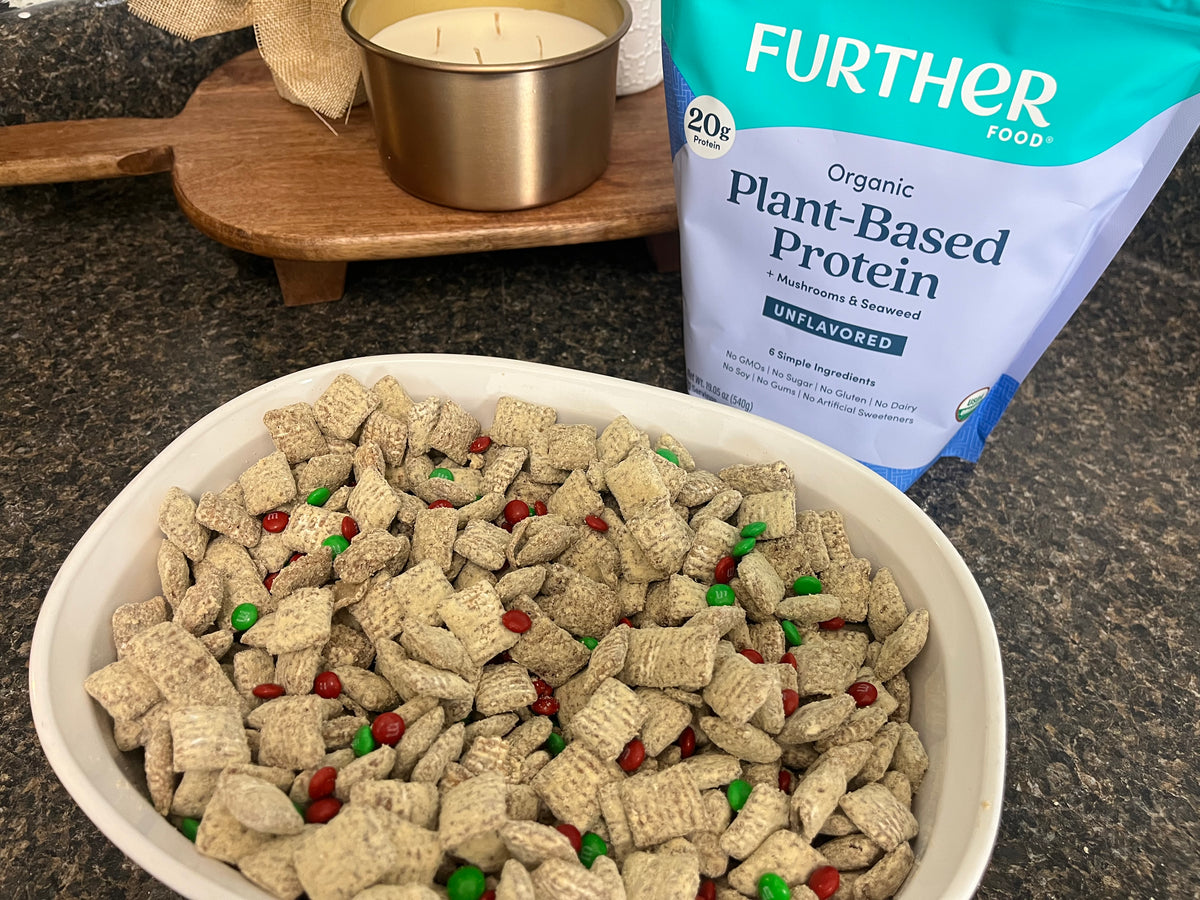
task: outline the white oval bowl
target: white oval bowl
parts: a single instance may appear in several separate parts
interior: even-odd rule
[[[47,593],[34,633],[30,661],[30,700],[38,734],[50,765],[81,809],[120,850],[157,879],[191,900],[271,900],[232,868],[202,855],[148,803],[139,755],[118,752],[107,715],[82,690],[86,676],[115,659],[109,619],[116,606],[160,594],[156,565],[158,505],[167,489],[178,485],[193,496],[228,485],[248,466],[274,449],[262,420],[263,412],[298,401],[313,402],[337,374],[347,373],[368,386],[389,373],[418,398],[433,394],[451,397],[487,425],[499,396],[509,395],[557,407],[560,422],[604,425],[621,413],[654,436],[668,431],[687,446],[702,466],[713,470],[737,462],[787,461],[797,476],[799,508],[835,508],[842,511],[855,554],[890,568],[910,608],[926,607],[931,613],[930,639],[911,669],[913,721],[928,751],[931,765],[913,804],[921,829],[914,845],[917,862],[898,898],[905,900],[970,900],[986,869],[998,830],[1004,779],[1005,709],[999,643],[984,598],[960,555],[931,520],[899,490],[847,456],[785,427],[750,414],[679,393],[579,371],[501,359],[447,355],[394,355],[345,360],[308,369],[271,381],[224,404],[184,432],[137,475],[96,520],[69,555]]]

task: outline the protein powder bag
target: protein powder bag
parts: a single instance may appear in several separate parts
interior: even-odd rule
[[[682,246],[687,374],[690,392],[777,420],[851,455],[904,489],[944,454],[974,461],[1018,385],[1099,277],[1175,164],[1200,117],[1200,8],[1172,0],[977,0],[973,2],[663,0],[664,67]]]

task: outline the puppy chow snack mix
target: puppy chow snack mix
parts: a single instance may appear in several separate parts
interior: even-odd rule
[[[784,462],[756,460],[710,472],[674,437],[648,434],[623,416],[603,430],[558,421],[556,409],[506,396],[488,423],[473,420],[450,397],[412,401],[393,378],[369,386],[339,375],[314,402],[267,411],[263,418],[275,451],[248,465],[234,485],[208,485],[196,499],[175,487],[162,500],[157,568],[162,594],[119,606],[112,621],[117,660],[92,673],[82,687],[112,719],[115,743],[144,765],[148,802],[196,843],[196,851],[234,866],[252,883],[280,900],[372,898],[553,898],[831,896],[841,879],[882,900],[900,891],[915,861],[913,799],[930,764],[920,736],[908,721],[907,667],[921,651],[931,626],[926,609],[910,608],[890,572],[857,555],[837,510],[798,508],[795,475]],[[460,479],[470,491],[428,493],[422,483]],[[386,426],[389,452],[375,452]],[[283,554],[260,547],[281,538]]]

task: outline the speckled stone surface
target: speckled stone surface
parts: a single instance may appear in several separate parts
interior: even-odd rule
[[[270,261],[227,250],[198,233],[176,207],[166,175],[96,183],[0,189],[0,593],[6,609],[0,681],[0,897],[163,900],[176,896],[131,863],[77,810],[42,756],[28,709],[26,667],[40,600],[74,543],[129,479],[192,422],[242,391],[301,367],[362,354],[441,351],[499,355],[591,370],[679,390],[684,388],[679,277],[657,272],[640,241],[351,266],[343,301],[309,308],[283,308]],[[978,465],[943,460],[909,492],[963,553],[994,613],[1006,672],[1009,757],[1002,827],[980,898],[1193,898],[1200,895],[1200,771],[1196,758],[1200,695],[1200,500],[1197,490],[1200,375],[1200,162],[1194,145],[1125,249],[1019,391]],[[172,114],[208,70],[253,43],[245,33],[184,45],[133,19],[123,7],[74,2],[34,7],[26,20],[0,7],[0,122],[10,123],[82,116]]]

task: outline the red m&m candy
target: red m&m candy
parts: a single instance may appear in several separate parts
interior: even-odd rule
[[[681,758],[685,759],[690,757],[694,753],[696,744],[696,739],[694,730],[689,726],[682,732],[677,740],[681,753]]]
[[[721,584],[727,584],[736,572],[737,560],[732,556],[725,556],[719,560],[714,569],[714,582]]]
[[[313,802],[305,812],[305,821],[311,824],[324,824],[331,820],[341,810],[342,802],[333,796],[327,796]]]
[[[874,703],[878,697],[878,690],[871,682],[856,682],[848,687],[847,692],[855,701],[858,707],[865,707]]]
[[[538,699],[532,703],[530,708],[537,714],[549,716],[557,713],[559,706],[559,701],[552,696],[546,696]]]
[[[643,742],[637,738],[633,738],[626,745],[618,757],[617,762],[620,768],[627,773],[635,772],[642,764],[645,759],[646,753]]]
[[[265,514],[262,519],[262,526],[264,530],[270,533],[278,533],[283,531],[286,527],[289,521],[288,513],[277,510]]]
[[[808,886],[817,896],[820,900],[826,900],[837,892],[840,882],[840,876],[838,870],[832,866],[822,866],[812,872],[808,880]]]
[[[530,509],[527,503],[519,499],[515,499],[508,502],[503,510],[504,518],[510,527],[529,517],[531,513]]]
[[[782,694],[783,708],[785,717],[792,715],[800,705],[800,697],[797,691],[790,689],[783,689]]]
[[[317,675],[314,681],[314,693],[323,698],[328,699],[332,699],[336,698],[341,694],[342,686],[339,678],[333,671],[324,671]]]
[[[371,725],[371,732],[376,741],[380,744],[395,746],[404,735],[406,728],[404,718],[394,712],[384,712],[377,716]]]
[[[514,609],[504,613],[501,618],[502,623],[507,630],[518,634],[522,634],[528,631],[532,626],[532,621],[529,615],[520,610]]]
[[[582,843],[582,835],[578,828],[568,823],[564,823],[555,827],[558,831],[567,837],[575,853],[580,851]]]
[[[313,773],[308,785],[308,796],[314,801],[330,796],[334,793],[337,775],[337,769],[332,766],[325,766]]]

